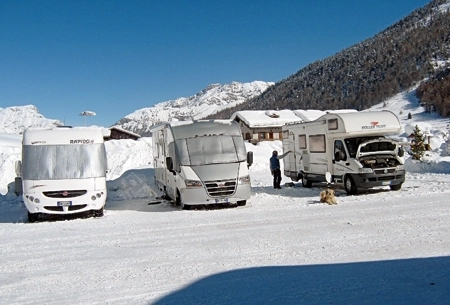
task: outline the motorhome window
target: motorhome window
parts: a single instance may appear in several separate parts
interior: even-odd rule
[[[334,153],[335,155],[335,159],[341,161],[346,161],[347,159],[344,144],[341,140],[336,140],[335,143]]]
[[[246,149],[241,136],[212,136],[210,137],[201,137],[176,140],[176,144],[177,154],[181,165],[201,165],[223,163],[231,163],[245,161],[246,159]]]
[[[337,130],[338,128],[338,120],[336,119],[329,119],[328,122],[328,130]]]
[[[282,139],[288,139],[289,137],[289,131],[287,130],[283,131],[282,132]]]
[[[320,153],[324,153],[326,150],[325,139],[325,135],[311,135],[313,136],[309,136],[309,140],[310,152]]]
[[[23,148],[23,178],[26,180],[49,180],[91,178],[104,177],[107,169],[106,160],[106,153],[104,144],[81,145],[25,145]]]
[[[307,135],[299,135],[298,138],[299,145],[299,149],[307,149],[306,136]]]

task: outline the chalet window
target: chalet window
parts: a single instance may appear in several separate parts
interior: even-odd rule
[[[307,147],[306,139],[306,135],[299,135],[298,138],[299,145],[299,149],[306,149]]]
[[[325,135],[311,135],[313,136],[309,136],[309,138],[310,152],[321,153],[322,153],[326,152]]]
[[[337,130],[338,128],[338,120],[336,119],[329,119],[328,122],[328,130]]]
[[[259,139],[265,139],[266,138],[265,133],[266,132],[259,132]]]

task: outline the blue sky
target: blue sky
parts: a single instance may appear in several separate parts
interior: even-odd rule
[[[133,0],[125,1],[0,0],[0,108],[33,104],[46,117],[63,121],[68,125],[84,125],[84,118],[77,114],[87,110],[96,112],[98,116],[86,118],[89,125],[110,126],[123,117],[139,109],[172,99],[191,96],[213,83],[227,84],[233,81],[246,82],[257,80],[278,82],[314,61],[323,59],[376,34],[429,2],[425,0],[357,0],[333,1],[320,0],[242,1],[188,1],[145,1]]]

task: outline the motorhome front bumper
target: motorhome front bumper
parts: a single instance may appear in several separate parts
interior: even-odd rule
[[[368,188],[380,186],[397,185],[402,184],[405,180],[405,170],[398,170],[394,172],[390,172],[387,170],[377,170],[373,173],[351,174],[357,188]]]
[[[251,189],[250,184],[238,184],[235,192],[228,195],[214,196],[214,197],[207,194],[205,188],[186,188],[180,190],[181,195],[181,199],[184,204],[191,205],[218,204],[216,203],[237,203],[238,201],[249,200],[251,193]]]
[[[79,213],[94,210],[98,210],[104,207],[106,200],[106,190],[102,191],[94,192],[87,192],[82,196],[62,198],[55,196],[44,195],[44,193],[38,193],[30,194],[24,193],[23,198],[25,205],[30,213],[39,213],[61,215]],[[57,193],[55,192],[45,192],[48,193]]]

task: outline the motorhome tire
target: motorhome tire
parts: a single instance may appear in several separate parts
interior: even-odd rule
[[[304,174],[302,177],[302,186],[307,188],[311,188],[312,186],[312,181],[308,180]]]
[[[98,210],[94,210],[94,217],[102,217],[104,214],[104,209],[102,206],[102,208]]]
[[[400,190],[402,186],[401,182],[400,184],[394,185],[390,185],[390,189],[396,191]]]
[[[348,175],[346,175],[344,181],[345,189],[347,193],[347,194],[352,195],[357,193],[357,188],[355,183],[352,177]]]
[[[181,207],[181,209],[186,210],[190,210],[192,206],[184,204],[182,199],[181,194],[178,189],[177,192],[176,205]]]
[[[183,205],[180,192],[178,191],[180,190],[177,190],[175,203],[177,207],[178,206],[181,206],[183,209]]]
[[[242,201],[237,201],[237,205],[240,206],[245,206],[246,204],[246,200],[240,200]]]
[[[33,222],[37,222],[39,219],[39,215],[41,214],[37,213],[32,213],[28,212],[28,222],[33,223]]]

